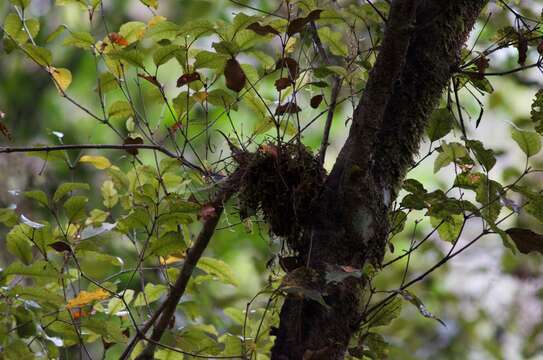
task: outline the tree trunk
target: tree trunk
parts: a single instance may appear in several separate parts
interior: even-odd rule
[[[309,287],[321,291],[328,308],[310,299],[288,294],[281,311],[279,329],[275,330],[276,339],[271,358],[277,360],[316,359],[343,359],[350,339],[363,317],[361,302],[365,288],[364,280],[351,277],[339,283],[326,283],[325,272],[332,266],[349,266],[360,268],[369,263],[379,267],[384,254],[389,231],[388,212],[416,152],[429,116],[437,104],[444,88],[460,62],[460,52],[486,0],[431,1],[427,0],[397,0],[392,2],[381,49],[363,95],[354,114],[349,136],[339,155],[313,211],[314,219],[303,231],[306,247],[299,252],[300,262],[309,266],[304,272],[310,276]],[[295,271],[287,276],[296,277],[300,271]]]

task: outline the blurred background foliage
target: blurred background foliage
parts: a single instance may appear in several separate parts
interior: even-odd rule
[[[497,237],[488,237],[411,288],[427,309],[444,322],[446,326],[422,316],[415,306],[404,304],[400,315],[388,326],[382,328],[382,334],[390,345],[389,359],[543,359],[543,265],[541,255],[513,255],[503,247]],[[205,255],[229,263],[237,286],[211,281],[193,283],[189,295],[180,306],[184,314],[178,327],[199,324],[213,325],[219,334],[241,334],[241,325],[235,315],[245,310],[248,301],[266,286],[270,273],[268,263],[279,250],[280,242],[269,237],[266,225],[256,218],[249,222],[240,222],[234,208],[230,208]],[[116,143],[120,140],[107,126],[100,124],[59,96],[47,73],[21,56],[9,55],[2,51],[0,55],[0,110],[6,114],[3,121],[10,131],[12,140],[0,139],[1,146],[43,144]],[[483,97],[485,112],[480,125],[476,128],[474,119],[467,124],[469,133],[496,152],[498,161],[492,178],[506,183],[522,172],[524,155],[510,138],[511,123],[521,127],[529,126],[530,108],[534,94],[543,84],[538,68],[489,79],[494,91]],[[14,207],[29,219],[41,219],[50,216],[21,193],[39,189],[50,195],[64,181],[90,183],[89,209],[101,208],[100,190],[108,175],[92,166],[77,164],[71,169],[61,162],[48,161],[22,154],[1,154],[0,162],[0,208]],[[56,66],[71,69],[73,78],[69,93],[91,109],[100,108],[96,93],[96,63],[92,56],[57,41],[47,45],[54,55]],[[255,12],[225,0],[161,0],[157,13],[179,24],[198,18],[229,21],[241,10],[251,15]],[[41,26],[36,42],[41,43],[62,23],[74,30],[88,30],[88,14],[75,4],[58,7],[49,0],[34,0],[27,14],[40,20]],[[494,43],[500,30],[515,25],[515,17],[499,3],[492,2],[481,16],[469,44],[481,50]],[[132,247],[115,235],[101,237],[104,253],[123,260],[122,265],[88,259],[87,272],[94,278],[103,279],[123,268],[130,269],[137,263]],[[155,14],[137,0],[104,1],[106,21],[112,30],[128,21],[147,21]],[[387,254],[387,260],[409,249],[411,241],[423,238],[432,228],[421,212],[411,214],[404,230],[393,238],[394,253]],[[448,251],[447,245],[433,235],[410,259],[409,274],[416,275],[426,270]],[[434,175],[432,155],[408,175],[424,183],[427,189],[446,189],[454,172],[450,167]],[[331,147],[325,166],[329,169],[346,136],[351,104],[342,104],[336,114],[332,132]],[[374,286],[378,289],[393,289],[399,285],[406,267],[405,259],[388,267],[377,276]],[[120,275],[116,289],[128,288],[140,292],[144,283],[159,281],[159,272],[149,271],[143,279]],[[499,70],[516,68],[518,56],[515,49],[509,48],[491,58],[491,69]],[[540,19],[542,1],[520,0],[506,2],[528,18]],[[117,151],[93,151],[84,153],[104,156],[126,173],[132,168],[131,155]],[[511,218],[509,225],[543,231],[541,223],[522,213],[519,217]],[[304,143],[315,150],[320,144],[322,128],[318,125],[304,133]],[[180,66],[168,65],[157,77],[165,83],[175,81],[180,74]],[[239,2],[270,12],[276,11],[279,2],[262,0]],[[234,120],[250,129],[256,124],[250,111],[235,112]],[[469,94],[463,93],[463,103],[468,113],[477,114],[478,105]],[[210,141],[226,151],[228,147],[220,133],[212,132]],[[7,0],[0,0],[0,21],[4,20],[12,6]],[[2,249],[0,267],[7,267],[13,260],[13,255]],[[267,295],[262,295],[251,305],[261,313],[267,302]],[[98,359],[105,345],[97,341],[88,348]],[[142,162],[152,165],[155,160],[152,152],[140,151]],[[157,96],[151,84],[142,83],[148,97]],[[533,168],[541,168],[543,161],[539,155],[530,160]],[[216,127],[228,132],[227,118],[222,117]],[[460,241],[467,240],[479,230],[468,228]],[[525,181],[526,185],[542,183],[538,174]],[[1,228],[0,248],[4,249],[7,228]],[[189,227],[190,234],[198,233],[198,222]],[[109,349],[109,358],[115,358],[119,349]],[[269,93],[274,92],[272,80],[266,83]],[[96,39],[105,36],[105,32],[98,27]],[[537,61],[539,54],[534,50],[528,57]],[[421,145],[422,158],[430,143]],[[68,359],[76,353],[65,352],[61,355]],[[202,139],[196,147],[206,147]],[[70,152],[71,162],[77,154]],[[341,1],[348,5],[357,1]],[[125,124],[115,123],[120,129]]]

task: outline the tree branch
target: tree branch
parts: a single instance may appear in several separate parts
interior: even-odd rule
[[[200,167],[188,161],[183,157],[179,156],[162,146],[151,144],[62,144],[64,145],[44,146],[12,147],[0,147],[0,154],[5,153],[34,152],[46,152],[66,150],[100,149],[126,150],[137,149],[149,149],[158,151],[172,158],[176,158],[184,165],[192,169],[197,170],[206,175],[208,172]]]
[[[153,355],[156,349],[156,345],[160,340],[175,312],[178,303],[184,293],[193,271],[196,266],[198,261],[207,247],[219,221],[224,207],[224,203],[237,191],[238,185],[242,172],[238,168],[229,178],[224,184],[213,199],[209,204],[215,208],[215,215],[205,220],[202,228],[192,247],[188,250],[183,266],[177,279],[164,302],[155,312],[142,328],[138,330],[137,334],[127,346],[120,358],[124,360],[128,358],[137,343],[144,338],[146,338],[146,332],[154,325],[154,329],[145,349],[136,359],[140,360],[153,359]]]

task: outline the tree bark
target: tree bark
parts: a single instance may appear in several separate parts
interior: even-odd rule
[[[299,255],[301,261],[312,269],[309,274],[316,274],[311,281],[311,287],[320,289],[329,308],[317,302],[294,295],[287,295],[281,311],[279,329],[275,330],[276,339],[271,358],[277,360],[316,359],[343,359],[350,339],[363,316],[361,302],[364,290],[364,280],[351,277],[339,283],[325,283],[325,272],[331,266],[344,265],[361,268],[368,262],[379,268],[384,254],[389,230],[388,215],[389,208],[417,151],[429,116],[438,103],[442,92],[460,62],[460,52],[486,0],[433,1],[429,0],[397,0],[392,2],[381,49],[363,95],[353,115],[353,120],[348,138],[339,155],[313,211],[314,221],[303,230],[306,246]]]

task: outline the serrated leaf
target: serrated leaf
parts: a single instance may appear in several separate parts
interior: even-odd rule
[[[15,275],[28,276],[38,278],[59,278],[59,274],[52,265],[44,260],[39,260],[29,265],[25,265],[18,261],[12,263],[4,270],[3,275],[7,276],[10,275]]]
[[[153,54],[153,60],[156,66],[160,66],[166,63],[173,58],[184,55],[184,51],[180,46],[175,44],[170,44],[172,45],[161,46],[157,48]]]
[[[145,33],[145,37],[154,40],[152,41],[157,41],[165,39],[170,40],[174,40],[179,32],[180,32],[181,28],[180,26],[172,22],[166,21],[161,21],[148,28]]]
[[[195,57],[195,61],[194,65],[194,69],[207,68],[218,70],[222,70],[224,67],[228,58],[228,56],[214,52],[206,51],[200,51]]]

